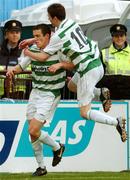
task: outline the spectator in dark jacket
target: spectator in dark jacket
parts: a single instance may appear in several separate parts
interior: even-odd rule
[[[6,22],[3,29],[4,37],[4,39],[0,47],[0,70],[7,70],[13,66],[17,65],[18,63],[18,58],[20,57],[21,53],[21,49],[18,48],[21,37],[22,29],[22,24],[20,21],[14,20],[10,20]],[[22,99],[24,98],[26,99],[25,95],[26,85],[25,86],[20,84],[21,82],[16,86],[15,85],[16,90],[14,93],[14,91],[9,94],[11,95],[7,95],[7,90],[6,86],[10,87],[8,86],[10,85],[6,85],[7,83],[6,82],[1,80],[0,85],[0,92],[1,98],[6,98],[4,97],[10,96],[10,98],[18,99]],[[21,76],[23,76],[22,74]]]

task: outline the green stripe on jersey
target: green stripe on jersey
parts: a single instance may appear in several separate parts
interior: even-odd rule
[[[101,61],[98,57],[98,59],[96,59],[90,62],[87,67],[87,68],[83,70],[85,71],[79,72],[81,78],[85,73],[86,73],[92,69],[97,67],[101,65]]]
[[[59,70],[55,73],[50,73],[48,70],[49,67],[54,64],[59,63],[59,55],[57,54],[54,55],[49,57],[46,61],[42,62],[37,61],[33,60],[31,61],[32,67],[32,76],[33,88],[36,88],[45,91],[50,91],[55,95],[59,95],[60,91],[60,89],[64,87],[65,83],[66,74],[65,70],[61,69]],[[30,49],[31,51],[36,52],[40,52],[36,45],[33,45]]]
[[[65,32],[67,31],[77,23],[75,22],[73,22],[70,26],[60,33],[59,36],[61,39],[65,36]]]
[[[70,48],[69,49],[69,45],[71,45],[71,43],[69,40],[70,43],[68,43],[68,41],[64,43],[63,48],[64,46],[63,54],[64,54],[70,58],[71,60],[72,61],[78,57],[79,56],[85,54],[87,55],[87,53],[91,53],[92,51],[92,44],[91,44],[89,39],[86,40],[86,41],[89,47],[90,48],[86,51],[82,52],[77,52],[74,50]],[[96,46],[96,44],[94,47],[95,50]]]
[[[35,76],[48,76],[48,78],[51,77],[58,75],[59,75],[59,74],[64,72],[64,70],[60,69],[62,70],[59,70],[56,72],[54,74],[47,71],[44,72],[40,71],[42,72],[38,71],[35,71]],[[62,77],[62,74],[61,75]]]
[[[54,60],[56,59],[52,60],[52,59],[49,61],[40,62],[38,61],[34,61],[30,62],[33,64],[31,65],[42,66],[50,66],[54,64],[59,63],[59,60]]]
[[[36,53],[39,52],[40,52],[40,51],[39,47],[38,49],[36,45],[31,45],[33,46],[29,47],[29,50]]]
[[[63,45],[63,48],[65,48],[69,46],[70,44],[71,46],[71,41],[70,40],[66,41]]]
[[[34,79],[34,78],[33,76],[33,80],[35,84],[40,84],[49,85],[47,84],[51,85],[55,85],[59,83],[64,82],[66,77],[64,77],[66,76],[62,77],[57,80],[56,80],[51,81],[53,80],[49,81],[44,80],[46,81],[42,80],[38,80]]]

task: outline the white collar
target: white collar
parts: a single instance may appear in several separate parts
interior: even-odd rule
[[[68,19],[67,18],[65,19],[60,23],[59,27],[56,28],[59,29],[66,23]]]

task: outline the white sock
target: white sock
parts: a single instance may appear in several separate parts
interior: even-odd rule
[[[56,150],[60,149],[60,147],[59,143],[58,143],[51,138],[51,136],[49,136],[47,132],[41,131],[41,136],[40,134],[39,140],[43,143],[48,145],[51,146],[54,151],[58,151]]]
[[[87,113],[87,117],[90,117],[88,119],[96,121],[96,122],[105,124],[112,125],[116,126],[118,122],[117,123],[117,119],[107,115],[106,114],[101,112],[97,110],[91,110]]]
[[[35,157],[39,167],[44,168],[45,166],[44,165],[43,154],[42,150],[42,146],[41,142],[37,139],[36,141],[32,143],[32,149],[33,147]]]

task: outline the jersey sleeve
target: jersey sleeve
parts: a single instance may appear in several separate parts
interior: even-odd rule
[[[18,59],[18,63],[23,70],[25,70],[31,62],[31,61],[30,57],[26,56],[25,57],[23,51],[21,55]]]
[[[51,55],[55,54],[57,52],[61,49],[62,49],[63,45],[63,42],[62,41],[57,34],[54,33],[51,38],[49,44],[45,47],[43,51],[48,54]]]
[[[69,59],[70,58],[65,55],[60,51],[58,51],[58,54],[57,52],[59,59],[60,62],[64,61],[67,62],[71,62],[71,60]]]

